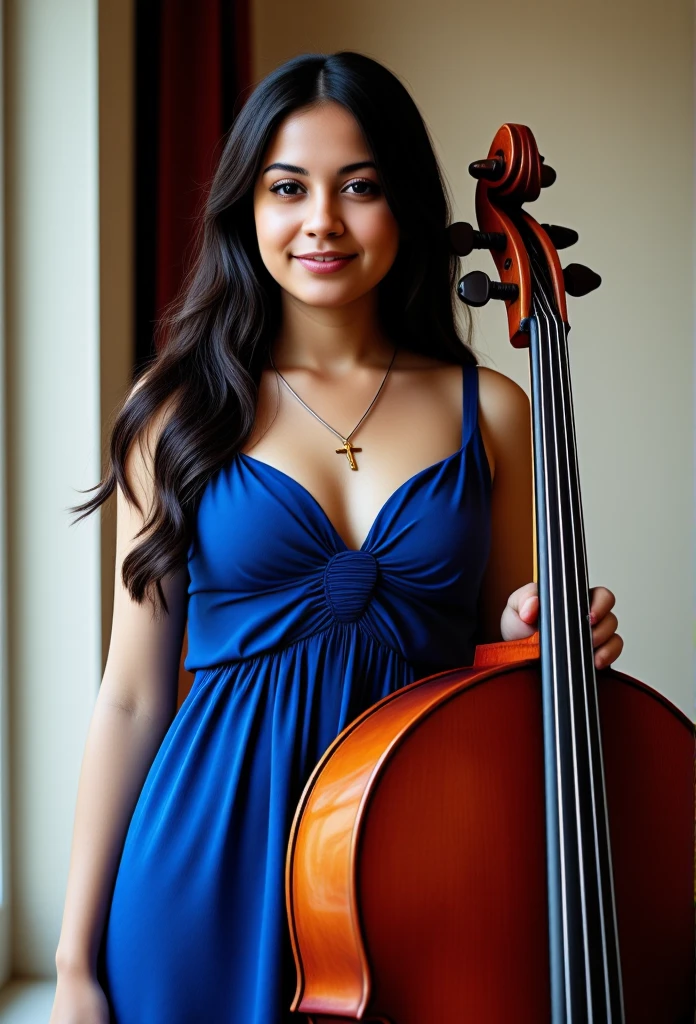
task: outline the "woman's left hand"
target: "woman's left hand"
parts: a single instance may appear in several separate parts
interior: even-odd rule
[[[590,617],[596,668],[604,668],[612,664],[619,656],[623,648],[623,640],[616,631],[618,623],[617,617],[611,610],[615,603],[615,595],[605,587],[590,588]],[[501,618],[501,633],[504,640],[519,640],[530,636],[538,628],[537,624],[539,609],[538,588],[536,583],[530,583],[511,593]]]

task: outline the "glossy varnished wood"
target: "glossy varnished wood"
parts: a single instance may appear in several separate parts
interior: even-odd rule
[[[507,665],[532,659],[538,660],[540,655],[539,635],[537,631],[528,638],[516,641],[503,641],[477,646],[475,652],[474,667],[479,667]]]
[[[499,157],[505,162],[504,176],[495,181],[479,180],[476,192],[476,211],[479,230],[504,234],[507,240],[506,248],[490,250],[502,283],[518,285],[517,298],[506,301],[510,339],[513,346],[519,348],[527,347],[529,343],[528,335],[522,326],[531,313],[532,291],[528,256],[525,244],[505,204],[517,209],[522,203],[531,202],[538,198],[540,190],[541,164],[532,134],[527,126],[509,123],[500,128],[493,141],[488,154],[490,158]],[[555,249],[543,228],[523,210],[520,215],[522,221],[537,239],[548,263],[555,298],[561,319],[567,321],[566,295],[562,269]]]
[[[299,981],[293,1007],[316,1022],[364,1020],[403,1024],[539,1024],[549,1019],[548,937],[544,838],[541,697],[537,662],[530,661],[497,668],[458,670],[412,684],[369,709],[335,741],[309,781],[295,820],[286,864],[288,909]],[[694,730],[692,724],[654,691],[619,673],[607,671],[598,674],[607,791],[616,875],[616,900],[623,966],[627,1024],[680,1024],[693,1016],[693,910]]]
[[[559,465],[543,462],[537,483],[550,464],[549,491],[541,494],[543,553],[540,577],[542,646],[537,637],[478,648],[473,665],[415,682],[368,709],[337,738],[311,777],[297,811],[288,850],[286,894],[298,983],[292,1008],[315,1024],[346,1024],[353,1019],[392,1024],[549,1024],[553,992],[553,1021],[604,1024],[610,1010],[613,1024],[693,1024],[695,1003],[694,884],[694,725],[665,698],[631,677],[607,669],[594,678],[580,490],[567,492],[559,481],[576,481],[571,445],[557,450],[536,427],[561,428],[560,439],[574,436],[557,412],[572,408],[564,367],[567,322],[563,273],[549,236],[520,206],[539,197],[542,165],[532,133],[524,125],[506,124],[498,131],[488,156],[500,160],[496,180],[480,179],[476,190],[479,229],[506,235],[506,249],[492,252],[502,281],[517,285],[516,297],[506,300],[511,344],[526,348],[531,335],[536,452],[555,453]],[[540,373],[539,302],[547,322],[545,376]],[[567,521],[545,515],[548,509],[573,510],[573,533],[560,528]],[[577,573],[550,572],[550,552]],[[556,380],[566,388],[560,406],[548,386]]]
[[[489,192],[506,195],[521,193],[529,202],[539,195],[539,181],[529,181],[527,175],[520,177],[518,160],[511,160],[512,152],[518,152],[524,144],[525,134],[519,129],[525,126],[506,124],[497,133],[488,152],[491,158],[499,156],[505,161],[505,172],[500,180],[493,182],[482,180],[478,182],[476,193],[476,212],[480,231],[505,234],[507,241],[505,249],[492,252],[501,282],[518,286],[517,298],[506,301],[510,338],[514,347],[528,347],[529,338],[519,327],[530,314],[532,297],[531,278],[526,250],[518,231],[511,225],[510,218],[489,199]]]

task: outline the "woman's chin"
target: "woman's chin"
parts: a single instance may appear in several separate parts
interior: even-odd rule
[[[355,289],[321,288],[322,289],[300,290],[283,289],[291,301],[317,309],[324,309],[341,308],[358,301],[366,295],[367,291],[356,293]]]

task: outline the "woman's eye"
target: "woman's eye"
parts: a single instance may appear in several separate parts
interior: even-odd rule
[[[357,179],[348,183],[344,190],[353,189],[356,190],[349,193],[358,196],[371,195],[375,195],[379,194],[381,190],[379,185],[372,181],[367,179]],[[282,181],[274,184],[269,190],[278,195],[286,197],[294,197],[299,193],[295,190],[304,188],[298,182],[290,181]]]
[[[357,179],[348,184],[347,188],[352,188],[357,185],[361,190],[353,193],[355,195],[360,195],[379,194],[381,188],[374,182],[367,179]],[[363,191],[361,187],[366,187],[366,191]]]
[[[282,190],[302,187],[297,182],[289,181],[280,181],[270,188],[270,191],[280,195],[293,196],[297,194],[296,192],[280,191]]]

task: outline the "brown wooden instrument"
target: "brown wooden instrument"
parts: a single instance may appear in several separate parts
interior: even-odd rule
[[[571,241],[573,232],[540,225],[522,208],[556,177],[544,164],[528,127],[508,123],[496,134],[487,160],[476,163],[478,233],[466,224],[449,229],[456,251],[490,247],[502,281],[498,285],[477,272],[462,279],[458,294],[473,305],[497,296],[506,302],[512,345],[530,349],[534,443],[536,530],[540,604],[539,634],[530,641],[479,646],[474,665],[421,679],[383,699],[350,724],[328,749],[306,786],[293,823],[287,858],[287,907],[299,982],[292,1007],[317,1024],[360,1020],[399,1024],[686,1024],[694,1022],[694,725],[660,693],[619,671],[595,671],[589,617],[589,590],[568,361],[565,291],[580,295],[600,282],[586,267],[561,268],[556,249]]]

